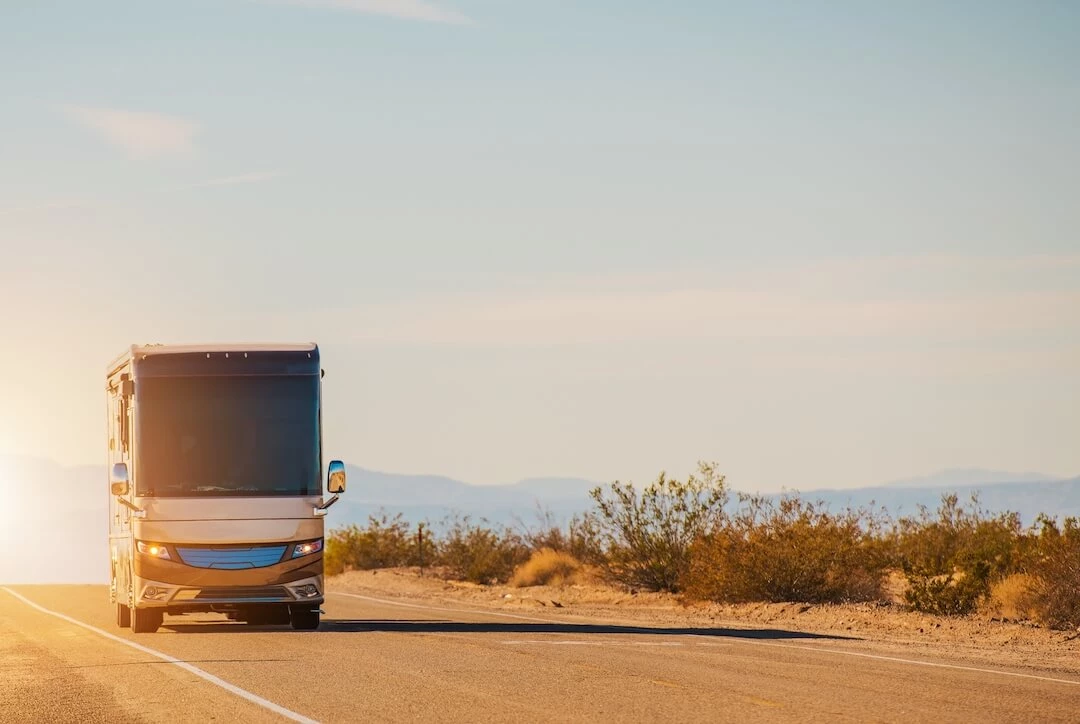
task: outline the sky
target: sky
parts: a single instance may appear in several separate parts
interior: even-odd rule
[[[862,486],[954,466],[1080,474],[1080,10],[1072,2],[698,2],[463,0],[230,0],[51,2],[16,0],[0,4],[0,452],[36,456],[71,465],[104,461],[104,366],[132,342],[317,341],[323,351],[325,454],[382,471],[443,474],[483,485],[542,475],[643,481],[711,460],[742,490]]]

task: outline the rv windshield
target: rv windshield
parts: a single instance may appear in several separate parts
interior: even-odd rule
[[[229,377],[142,378],[137,384],[137,495],[165,497],[314,495],[321,494],[318,391],[318,379],[306,376],[257,377]]]

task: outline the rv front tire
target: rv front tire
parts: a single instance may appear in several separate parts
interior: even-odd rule
[[[320,623],[320,611],[316,609],[294,607],[290,609],[291,626],[295,630],[314,630],[318,628]]]
[[[161,625],[163,621],[163,611],[159,609],[141,609],[137,607],[131,610],[131,628],[134,633],[154,633]]]

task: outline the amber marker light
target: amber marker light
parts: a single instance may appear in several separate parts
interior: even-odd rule
[[[167,560],[171,560],[167,547],[162,544],[137,541],[137,548],[139,553],[160,559]]]

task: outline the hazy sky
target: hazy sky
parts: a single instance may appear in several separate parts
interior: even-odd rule
[[[327,454],[384,471],[441,473],[483,484],[549,474],[642,480],[714,459],[738,488],[864,485],[956,465],[1080,474],[1080,5],[1069,2],[694,2],[463,0],[256,0],[47,2],[16,0],[0,7],[0,452],[45,456],[67,464],[104,460],[103,370],[130,342],[318,341],[324,350]]]

